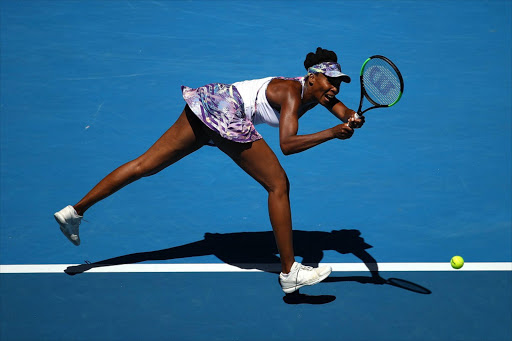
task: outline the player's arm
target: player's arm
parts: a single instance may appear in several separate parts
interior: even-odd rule
[[[298,135],[298,113],[301,103],[301,85],[297,82],[288,81],[287,83],[282,83],[278,86],[274,85],[271,91],[267,91],[267,97],[272,106],[280,108],[280,127],[279,125],[280,146],[283,154],[288,155],[301,152],[327,141],[335,138],[342,139],[346,139],[351,137],[353,133],[353,129],[346,124],[342,124],[316,133],[304,135]]]
[[[365,120],[364,116],[361,116],[357,119],[354,117],[356,112],[353,110],[347,107],[340,101],[336,98],[333,98],[330,102],[326,107],[333,115],[345,123],[349,123],[351,127],[356,128],[360,128],[364,124]]]

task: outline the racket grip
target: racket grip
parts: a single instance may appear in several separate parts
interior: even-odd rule
[[[354,118],[357,119],[359,119],[361,117],[356,111],[354,114]]]

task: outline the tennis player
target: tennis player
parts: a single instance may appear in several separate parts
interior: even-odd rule
[[[335,97],[339,92],[342,82],[350,83],[350,77],[342,72],[336,54],[332,51],[318,48],[315,53],[309,53],[304,61],[307,76],[295,78],[271,77],[228,84],[213,83],[194,89],[182,85],[182,92],[186,105],[176,122],[141,156],[119,167],[103,179],[75,205],[66,207],[54,214],[62,232],[74,245],[80,245],[79,226],[86,210],[98,202],[138,179],[155,174],[205,145],[215,145],[226,154],[240,167],[262,185],[268,192],[268,210],[282,265],[280,283],[284,293],[291,293],[306,285],[312,285],[324,280],[333,270],[326,266],[314,268],[295,262],[292,235],[292,224],[289,197],[290,185],[286,174],[276,156],[255,128],[257,124],[265,123],[279,128],[280,150],[286,155],[298,153],[333,139],[347,140],[354,134],[353,128],[360,128],[364,123],[364,117],[355,119],[355,113]],[[298,119],[319,103],[344,123],[316,133],[298,136]]]

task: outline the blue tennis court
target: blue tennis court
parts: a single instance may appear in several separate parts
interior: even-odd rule
[[[512,339],[512,134],[512,37],[512,4],[507,1],[317,1],[269,1],[247,2],[217,1],[26,1],[0,0],[0,340],[474,340],[503,341]],[[365,58],[378,53],[392,59],[404,75],[405,93],[397,106],[368,112],[365,126],[346,141],[333,140],[296,155],[284,156],[279,149],[278,129],[261,125],[256,127],[279,158],[290,179],[296,259],[308,264],[331,263],[335,271],[325,282],[299,290],[301,295],[285,296],[277,281],[278,258],[268,217],[266,191],[216,148],[207,146],[156,175],[137,181],[90,209],[80,230],[82,244],[77,248],[63,237],[52,215],[64,206],[75,203],[110,171],[141,154],[176,121],[184,106],[180,85],[196,87],[213,82],[231,83],[270,76],[304,76],[304,57],[319,46],[335,51],[344,70],[354,81],[342,86],[338,99],[357,110],[360,89],[357,75]],[[300,119],[300,135],[328,129],[339,122],[320,106]],[[371,281],[369,268],[376,262],[383,278],[401,278],[425,288],[421,293]],[[467,263],[461,270],[452,270],[448,262],[453,255],[462,255]]]

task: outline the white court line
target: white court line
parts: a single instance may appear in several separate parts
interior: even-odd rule
[[[169,272],[173,273],[202,272],[250,272],[279,271],[279,265],[271,264],[273,265],[256,265],[252,266],[245,264],[243,269],[229,264],[152,264],[131,264],[99,267],[90,269],[86,272],[95,273],[158,273]],[[463,268],[459,270],[453,269],[449,262],[433,262],[429,263],[378,263],[379,271],[404,271],[408,272],[415,271],[512,271],[512,262],[471,262],[465,263]],[[0,274],[19,274],[42,273],[63,273],[66,268],[75,264],[18,264],[14,265],[0,265]],[[328,265],[332,267],[334,272],[369,272],[368,268],[362,263],[321,263],[321,265]]]

